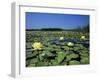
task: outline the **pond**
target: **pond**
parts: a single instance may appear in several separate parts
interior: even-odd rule
[[[52,45],[53,44],[60,45],[63,43],[65,43],[65,44],[69,42],[76,44],[81,44],[87,47],[89,47],[89,40],[84,40],[72,39],[66,39],[62,40],[56,39],[55,39],[51,40]]]

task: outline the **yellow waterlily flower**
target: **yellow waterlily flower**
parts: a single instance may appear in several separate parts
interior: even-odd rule
[[[64,40],[64,37],[60,37],[60,40]]]
[[[74,46],[74,43],[70,42],[68,42],[67,45],[70,46]]]
[[[36,42],[32,44],[33,49],[36,50],[41,50],[42,49],[42,45],[41,42]]]
[[[84,40],[87,38],[85,36],[81,36],[81,39]]]

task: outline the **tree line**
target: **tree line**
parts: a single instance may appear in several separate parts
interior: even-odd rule
[[[47,28],[35,29],[26,29],[26,31],[78,31],[89,32],[89,25],[87,25],[83,27],[78,27],[74,29],[68,29],[56,28]]]

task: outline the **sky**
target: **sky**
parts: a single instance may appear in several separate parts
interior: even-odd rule
[[[26,12],[25,15],[26,19],[25,20],[26,25],[26,29],[34,29],[49,28],[55,28],[70,29],[74,29],[78,27],[83,27],[89,24],[89,15],[85,15],[73,14],[63,14],[49,13],[38,13],[34,12],[36,13],[32,12]]]

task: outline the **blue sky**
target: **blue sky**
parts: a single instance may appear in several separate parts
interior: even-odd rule
[[[79,27],[84,27],[84,26],[89,24],[89,15],[81,15],[77,14],[79,15],[73,14],[62,14],[48,13],[38,13],[30,12],[26,12],[25,17],[26,15],[26,21],[25,19],[26,23],[26,29],[34,29],[49,28],[58,28],[69,29],[73,29]]]

